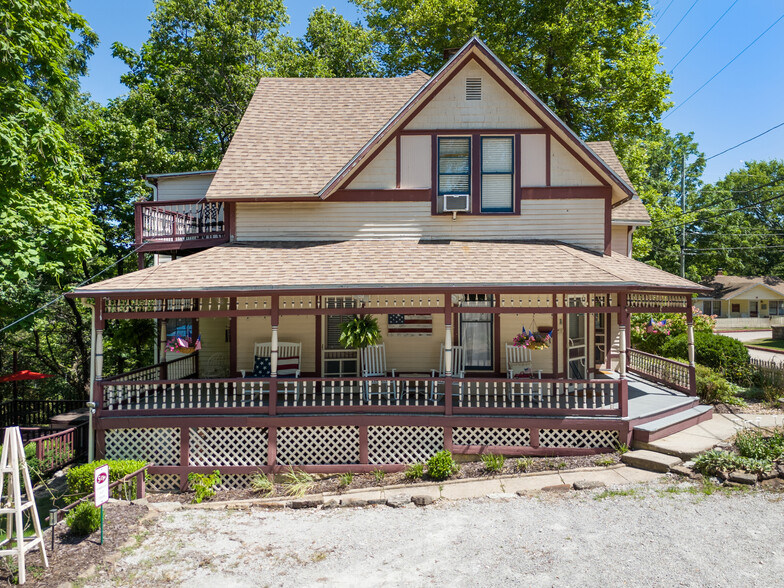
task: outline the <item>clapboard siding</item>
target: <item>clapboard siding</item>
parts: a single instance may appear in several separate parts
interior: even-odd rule
[[[215,174],[204,174],[206,175],[186,176],[182,177],[162,178],[157,178],[158,191],[157,189],[158,200],[162,201],[167,200],[200,199],[205,197],[208,189]]]
[[[612,251],[621,255],[629,256],[628,245],[629,241],[628,236],[628,230],[627,226],[612,226]]]
[[[582,162],[578,161],[561,143],[556,140],[551,140],[551,147],[550,151],[551,163],[551,185],[556,186],[594,186],[601,185],[599,181],[591,173]]]
[[[518,155],[521,159],[521,173],[520,184],[524,187],[537,187],[546,186],[546,135],[542,134],[521,134],[521,151]]]
[[[370,163],[364,168],[348,186],[349,189],[391,189],[396,187],[396,143],[393,141],[374,157]]]
[[[401,148],[401,189],[431,189],[432,170],[431,153],[431,138],[428,134],[421,136],[400,136]]]
[[[521,203],[521,215],[459,215],[455,221],[448,215],[431,215],[430,202],[358,202],[242,203],[237,204],[237,241],[281,240],[286,241],[307,240],[392,239],[446,238],[455,239],[554,239],[600,251],[604,250],[604,201],[600,199],[526,200]]]
[[[501,364],[500,369],[504,374],[509,369],[506,360],[506,345],[512,343],[515,336],[521,333],[524,326],[528,331],[539,326],[548,326],[553,327],[551,313],[539,315],[526,314],[500,315],[500,322]],[[553,374],[553,346],[547,349],[532,351],[532,367],[534,371],[540,370],[545,374]],[[557,328],[557,324],[554,328],[554,335]],[[562,341],[559,335],[556,340]]]

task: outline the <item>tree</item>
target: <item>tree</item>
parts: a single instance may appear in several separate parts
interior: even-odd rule
[[[443,64],[443,50],[462,46],[472,35],[477,35],[560,117],[585,140],[611,140],[622,157],[631,141],[658,133],[660,115],[668,108],[669,75],[656,69],[660,64],[658,39],[650,32],[650,7],[647,0],[625,0],[621,2],[597,2],[593,0],[506,0],[502,2],[486,0],[354,0],[364,11],[368,25],[380,34],[379,49],[386,73],[396,75],[406,74],[417,68],[432,74]]]
[[[311,55],[321,63],[323,73],[333,77],[373,77],[379,75],[381,71],[380,64],[373,54],[374,34],[359,23],[352,24],[334,9],[328,10],[322,6],[315,9],[310,15],[306,32],[300,43],[303,53]]]

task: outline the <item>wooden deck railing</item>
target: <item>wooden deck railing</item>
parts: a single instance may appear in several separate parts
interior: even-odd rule
[[[646,378],[666,385],[674,389],[691,394],[695,394],[690,385],[692,377],[690,366],[685,363],[651,354],[634,349],[628,349],[628,368],[630,372],[640,375]]]
[[[137,202],[135,206],[136,238],[136,247],[145,244],[160,244],[169,246],[186,243],[194,247],[200,247],[212,245],[229,240],[222,202],[210,202],[202,200],[151,201]]]
[[[85,401],[81,400],[10,400],[0,404],[0,427],[16,426],[25,427],[34,427],[40,425],[49,425],[51,418],[57,415],[85,407]]]
[[[185,414],[211,413],[311,414],[318,413],[393,413],[410,412],[436,414],[536,414],[610,416],[626,415],[628,400],[627,382],[623,380],[565,380],[398,377],[394,378],[304,378],[293,379],[271,378],[196,379],[157,381],[99,381],[102,414],[158,414],[162,411]]]
[[[172,360],[164,361],[153,365],[135,369],[121,374],[104,378],[104,381],[110,381],[114,382],[123,381],[132,381],[177,380],[186,379],[197,375],[198,369],[198,351],[193,353],[185,354],[179,358]]]
[[[73,462],[86,450],[87,442],[87,423],[30,440],[36,445],[36,457],[39,461],[41,470],[45,472],[53,471]]]

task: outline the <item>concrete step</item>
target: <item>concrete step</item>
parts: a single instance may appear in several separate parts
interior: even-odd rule
[[[626,453],[621,456],[621,461],[629,466],[654,472],[667,473],[671,467],[683,463],[680,458],[664,454],[646,450],[634,450]]]
[[[712,416],[713,410],[712,406],[699,405],[674,414],[642,424],[634,426],[633,437],[633,445],[637,447],[644,443],[648,443],[678,432],[710,419]]]

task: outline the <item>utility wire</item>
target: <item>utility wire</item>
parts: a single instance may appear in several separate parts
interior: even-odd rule
[[[9,325],[0,328],[0,333],[4,332],[19,323],[29,318],[57,302],[65,297],[66,291],[35,310],[9,324]],[[90,282],[94,279],[103,274],[113,267],[117,265],[133,254],[140,250],[143,246],[142,244],[123,257],[117,260],[97,273],[84,280],[72,288],[78,288]]]
[[[657,24],[666,13],[671,6],[673,4],[674,0],[670,0],[669,4],[666,7],[659,15],[654,23],[655,24]]]
[[[670,73],[673,73],[680,63],[687,57],[717,25],[730,10],[737,4],[738,0],[734,0],[732,4],[727,8],[711,26],[697,41],[686,53],[673,67],[670,71]]]
[[[695,0],[686,12],[676,24],[674,28],[670,32],[661,43],[664,44],[677,29],[686,17],[691,11],[694,7],[700,0]]]
[[[706,162],[707,161],[714,158],[724,154],[756,139],[780,127],[784,126],[784,122],[783,122],[776,125],[753,137],[735,145],[721,152],[706,158]]]
[[[661,120],[665,120],[690,100],[728,67],[759,40],[779,22],[784,18],[784,14],[783,14],[751,42],[709,79],[677,106],[668,112]]]

